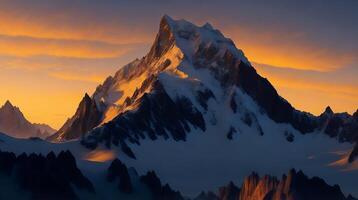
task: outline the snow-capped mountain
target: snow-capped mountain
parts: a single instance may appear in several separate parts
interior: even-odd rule
[[[18,107],[12,105],[10,101],[6,101],[6,102],[0,109],[0,131],[9,135],[13,137],[21,138],[36,137],[45,138],[57,131],[45,124],[32,123],[28,121]]]
[[[137,59],[122,68],[113,76],[108,77],[96,90],[92,96],[85,95],[73,117],[69,119],[61,129],[48,139],[55,141],[66,141],[80,138],[81,144],[91,150],[109,149],[127,165],[135,167],[141,174],[153,169],[167,182],[184,192],[192,194],[203,188],[213,188],[220,184],[227,183],[233,176],[242,178],[252,171],[274,175],[281,174],[291,168],[302,169],[312,175],[325,176],[330,183],[338,183],[348,191],[354,191],[352,184],[357,177],[358,161],[354,159],[358,153],[358,147],[353,145],[358,142],[358,110],[353,116],[346,113],[334,113],[329,107],[322,115],[318,116],[296,110],[290,103],[280,96],[268,80],[260,76],[241,50],[237,48],[233,42],[209,24],[198,26],[184,20],[175,20],[165,15],[161,20],[158,34],[148,54],[141,59]],[[341,171],[352,171],[353,175],[341,174]]]
[[[115,75],[107,78],[102,85],[98,86],[91,98],[86,94],[79,107],[74,117],[66,122],[63,128],[49,139],[56,141],[62,141],[78,138],[82,135],[91,133],[85,143],[91,146],[96,145],[97,141],[107,140],[106,144],[123,144],[125,139],[133,143],[139,143],[140,138],[145,138],[144,131],[151,140],[161,136],[171,137],[175,140],[186,140],[186,134],[191,130],[190,126],[196,127],[205,132],[212,131],[207,129],[208,124],[214,124],[218,126],[226,126],[221,130],[226,130],[228,138],[232,138],[235,133],[243,131],[240,123],[255,127],[261,135],[265,132],[258,119],[261,115],[265,115],[277,123],[290,124],[294,130],[303,134],[320,130],[332,137],[336,137],[341,141],[358,142],[358,125],[357,118],[346,113],[334,114],[330,108],[318,117],[294,109],[291,104],[281,97],[267,79],[260,76],[252,66],[241,50],[237,48],[233,42],[209,24],[199,27],[184,20],[173,20],[168,16],[164,16],[161,21],[158,35],[149,53],[141,59],[137,59],[119,70]],[[285,130],[284,134],[289,140],[293,139],[292,130]],[[222,124],[219,119],[227,119]],[[244,98],[249,98],[251,102],[247,101]]]

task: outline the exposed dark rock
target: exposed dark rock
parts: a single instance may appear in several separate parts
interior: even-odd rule
[[[119,189],[123,192],[127,193],[131,193],[133,191],[133,187],[131,182],[130,175],[129,175],[127,167],[121,161],[117,159],[115,159],[111,164],[109,168],[108,169],[107,180],[111,182],[115,181],[118,177],[119,181]]]
[[[237,107],[238,107],[236,102],[235,99],[235,94],[233,94],[230,100],[230,106],[233,112],[236,113],[237,111]]]
[[[64,141],[78,138],[82,137],[90,130],[97,126],[102,118],[102,112],[98,108],[95,101],[86,93],[84,97],[80,103],[76,112],[74,116],[66,121],[66,123],[62,126],[58,132],[48,138],[48,140],[53,141]]]
[[[282,123],[290,123],[295,128],[304,133],[312,131],[316,128],[316,124],[311,122],[313,121],[306,118],[309,118],[304,114],[297,111],[285,100],[281,97],[267,79],[263,78],[257,74],[256,70],[252,67],[241,61],[237,69],[230,75],[235,77],[231,78],[236,81],[236,84],[240,87],[254,99],[258,104],[261,107],[265,110],[270,118],[277,122]]]
[[[285,131],[285,136],[287,141],[289,142],[293,142],[294,140],[294,135],[291,133],[287,131]]]
[[[52,152],[45,157],[41,155],[33,154],[28,155],[26,154],[22,154],[17,157],[12,153],[4,152],[0,152],[0,173],[4,173],[8,176],[14,178],[21,188],[31,193],[33,199],[78,199],[72,187],[82,190],[86,190],[87,192],[94,193],[94,189],[90,181],[82,175],[81,171],[77,168],[75,159],[69,151],[65,152],[62,152],[57,156]]]
[[[237,132],[235,128],[231,126],[228,133],[227,134],[227,138],[230,140],[234,139],[233,138],[233,134]]]
[[[182,97],[175,100],[172,100],[158,81],[153,84],[153,89],[151,93],[145,94],[134,103],[139,106],[136,110],[127,112],[118,116],[113,120],[99,128],[99,130],[95,130],[81,142],[88,147],[95,147],[98,142],[103,142],[110,144],[116,144],[120,143],[124,152],[131,157],[136,157],[125,144],[126,141],[139,144],[139,139],[143,139],[147,137],[152,140],[156,140],[159,135],[168,139],[168,132],[175,141],[186,139],[186,132],[190,131],[189,123],[195,127],[205,131],[205,122],[202,115],[193,105],[189,99]],[[147,132],[147,136],[143,134]]]
[[[147,185],[152,193],[152,196],[154,200],[182,200],[184,199],[179,192],[175,191],[172,190],[168,184],[167,184],[163,186],[160,180],[154,171],[149,171],[146,175],[142,176],[141,176],[140,180],[146,185]]]
[[[319,116],[317,120],[319,124],[320,129],[324,131],[325,133],[331,137],[337,138],[340,142],[343,142],[358,143],[358,121],[355,116],[355,114],[352,116],[347,113],[334,113],[327,111],[324,112],[324,113]],[[350,162],[353,162],[356,157],[358,157],[353,154],[351,154],[350,159],[349,157]],[[354,153],[355,152],[353,149],[352,153]],[[357,149],[357,147],[354,148]]]
[[[210,98],[214,98],[215,100],[215,97],[211,90],[207,89],[203,90],[205,91],[198,91],[197,96],[196,95],[197,100],[202,107],[203,107],[206,111],[208,107],[207,103]]]
[[[242,120],[243,120],[243,122],[247,125],[251,127],[252,123],[253,123],[252,120],[251,115],[249,113],[245,113],[245,114]]]
[[[357,122],[358,120],[358,108],[354,114],[353,113],[353,117]]]
[[[325,114],[329,116],[332,116],[334,113],[330,106],[327,106],[323,114]]]
[[[0,172],[7,173],[5,174],[10,175],[12,172],[13,166],[15,165],[16,161],[16,155],[13,153],[5,152],[1,152],[0,150]]]
[[[285,174],[282,179],[283,180],[278,181],[275,177],[265,176],[263,178],[259,178],[257,174],[254,174],[247,178],[244,182],[242,189],[241,188],[240,200],[254,200],[258,199],[271,200],[281,200],[285,199],[296,200],[315,200],[319,199],[332,200],[347,200],[343,194],[340,189],[338,185],[330,186],[321,179],[317,177],[309,178],[301,171],[297,172],[295,170],[291,170],[287,176]]]
[[[232,182],[230,182],[227,186],[223,187],[222,186],[219,190],[219,199],[222,200],[239,200],[240,198],[240,189]]]

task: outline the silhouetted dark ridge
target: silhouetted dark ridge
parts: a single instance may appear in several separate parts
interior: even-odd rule
[[[232,182],[230,182],[227,186],[219,188],[219,193],[218,198],[224,200],[235,200],[240,198],[240,189]]]
[[[53,135],[47,138],[51,141],[64,141],[68,140],[75,139],[82,137],[90,130],[97,126],[102,118],[102,113],[98,107],[95,101],[86,93],[79,105],[77,110],[74,116],[66,121],[66,123]]]
[[[62,151],[56,156],[53,152],[49,153],[46,157],[38,154],[32,154],[28,155],[24,153],[17,157],[12,153],[0,151],[0,172],[12,179],[23,189],[31,193],[31,199],[78,199],[73,187],[75,187],[79,190],[86,191],[90,193],[94,193],[94,189],[92,184],[81,172],[77,167],[75,159],[69,151]]]
[[[150,191],[152,192],[152,196],[154,200],[184,200],[184,199],[179,192],[172,190],[170,186],[167,184],[163,186],[160,180],[154,171],[150,171],[145,175],[140,177],[141,182],[142,182],[149,187]]]
[[[331,115],[335,114],[334,113],[330,106],[327,106],[324,112],[324,114]]]
[[[347,198],[347,200],[358,200],[358,199],[349,194]]]
[[[358,108],[355,113],[353,115],[354,119],[358,121]]]
[[[127,167],[121,161],[117,159],[115,159],[111,164],[108,170],[107,179],[108,181],[112,182],[116,180],[118,177],[119,181],[119,186],[118,186],[121,191],[126,193],[130,193],[133,191],[133,187],[131,182],[130,175],[129,175]]]

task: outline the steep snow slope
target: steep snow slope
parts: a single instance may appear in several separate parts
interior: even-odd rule
[[[129,167],[134,167],[141,176],[151,170],[155,170],[162,182],[169,184],[184,195],[192,197],[196,196],[202,191],[214,191],[219,187],[232,181],[239,186],[247,175],[254,171],[279,177],[294,165],[298,169],[302,169],[310,176],[318,176],[325,179],[329,185],[339,184],[344,193],[358,196],[355,184],[358,172],[353,170],[344,171],[348,166],[328,166],[332,161],[339,160],[347,147],[347,145],[337,143],[326,136],[321,134],[306,136],[299,135],[294,145],[290,144],[279,135],[272,135],[273,138],[266,136],[259,136],[257,131],[254,135],[244,134],[240,136],[241,140],[233,140],[229,143],[217,134],[209,135],[209,139],[204,141],[200,139],[205,133],[190,134],[187,142],[169,142],[162,139],[144,142],[138,147],[133,148],[137,156],[137,160],[130,159],[117,149],[110,150],[113,154],[118,156]],[[77,159],[77,165],[82,172],[93,184],[96,191],[96,198],[80,191],[75,192],[83,199],[110,199],[116,196],[124,198],[129,197],[133,199],[145,199],[137,193],[129,196],[118,192],[118,187],[104,178],[113,156],[100,162],[85,160],[94,153],[80,145],[77,141],[55,144],[40,140],[16,139],[0,134],[0,151],[11,151],[19,155],[24,152],[30,153],[35,152],[46,156],[51,150],[57,154],[64,150],[70,150]],[[132,174],[134,186],[145,196],[146,189],[138,182],[137,175]],[[104,149],[98,149],[97,152],[108,151]],[[11,187],[14,191],[16,188]],[[12,181],[3,179],[5,181]]]

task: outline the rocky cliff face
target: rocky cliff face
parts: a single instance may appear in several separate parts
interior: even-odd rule
[[[29,195],[29,199],[33,199],[37,200],[44,199],[79,199],[73,187],[73,186],[79,190],[85,191],[89,193],[94,193],[94,189],[91,183],[81,172],[77,167],[75,159],[69,151],[61,152],[56,156],[53,152],[49,153],[46,157],[41,155],[33,154],[28,155],[24,154],[17,156],[13,153],[5,152],[0,152],[0,174],[3,180],[10,180],[20,187],[19,189],[24,193]],[[15,190],[14,186],[10,189]]]
[[[49,126],[45,124],[38,124],[29,122],[25,117],[18,107],[12,105],[10,101],[7,101],[0,109],[0,131],[9,135],[13,137],[22,138],[36,137],[45,138],[56,131]]]
[[[98,108],[97,103],[91,98],[86,93],[79,105],[77,110],[75,114],[72,118],[68,119],[61,129],[54,134],[47,138],[48,140],[57,142],[69,140],[84,137],[86,133],[98,125],[102,117],[102,112]]]
[[[291,104],[281,97],[267,79],[259,75],[241,50],[237,48],[233,42],[209,24],[200,27],[184,20],[174,20],[165,15],[160,22],[159,31],[149,53],[141,59],[137,59],[122,68],[113,76],[108,77],[102,85],[98,86],[92,97],[87,96],[85,103],[81,103],[75,115],[51,139],[58,141],[81,138],[84,145],[90,148],[96,148],[99,143],[105,143],[106,147],[119,146],[129,157],[136,158],[127,143],[140,144],[140,140],[147,139],[155,140],[160,137],[177,141],[186,139],[187,134],[197,129],[203,132],[214,131],[206,128],[210,125],[227,128],[229,130],[225,136],[230,140],[243,129],[242,122],[263,136],[265,132],[259,119],[263,115],[268,116],[277,127],[283,124],[290,124],[294,130],[283,131],[282,135],[290,142],[294,142],[294,136],[293,132],[298,131],[302,134],[320,131],[343,142],[357,143],[357,118],[348,114],[336,114],[331,110],[320,116],[316,116],[296,110]],[[232,119],[224,122],[217,122],[223,118]],[[352,160],[356,157],[352,155]]]
[[[319,129],[323,130],[325,133],[331,137],[337,138],[341,142],[350,142],[356,144],[349,157],[349,162],[353,162],[357,156],[358,148],[358,122],[357,111],[352,116],[347,113],[334,113],[332,109],[328,106],[325,111],[321,115],[317,117],[317,122]]]
[[[344,200],[355,199],[349,194],[346,198],[340,189],[338,185],[331,186],[327,184],[321,179],[317,177],[309,178],[301,171],[297,172],[295,170],[291,170],[286,177],[284,174],[281,180],[279,180],[275,177],[269,176],[260,177],[255,173],[252,174],[245,179],[240,189],[232,183],[227,186],[220,188],[218,194],[216,197],[205,195],[207,193],[202,193],[196,198],[203,200],[209,200],[213,199],[220,200],[292,200],[316,200],[320,199],[331,200]]]

